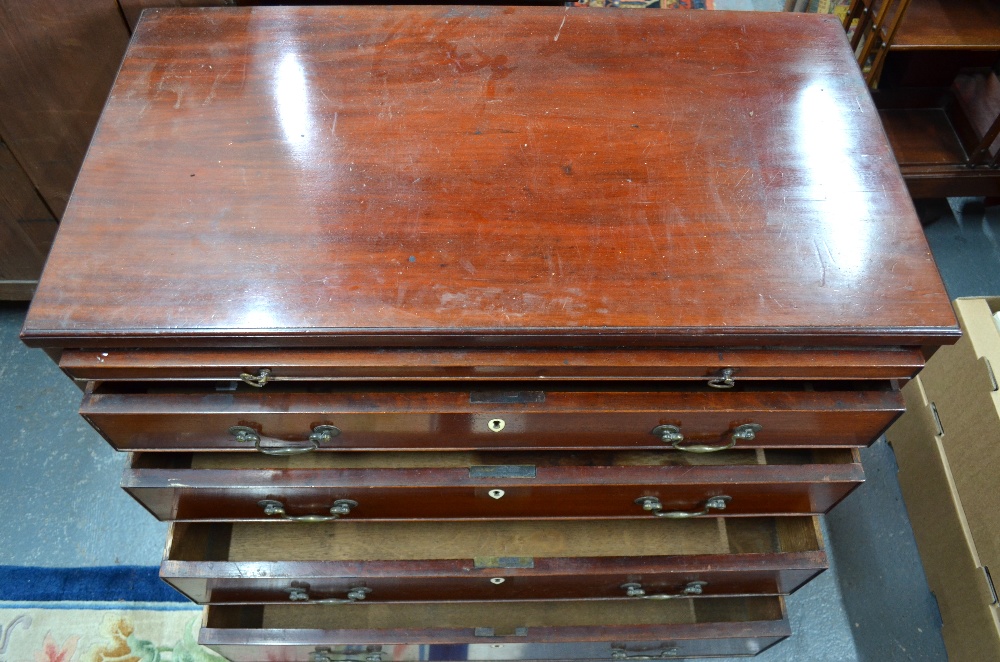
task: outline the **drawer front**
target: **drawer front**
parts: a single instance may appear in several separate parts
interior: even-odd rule
[[[512,660],[525,662],[559,660],[631,660],[678,659],[706,657],[745,657],[754,656],[786,638],[788,634],[717,637],[696,640],[667,639],[663,640],[623,639],[619,642],[513,643],[341,646],[321,644],[302,644],[286,639],[283,632],[255,632],[254,642],[246,641],[251,634],[239,629],[227,630],[203,628],[198,641],[233,662],[261,662],[265,660],[279,660],[285,662],[450,662]],[[273,640],[260,641],[266,635],[273,635]],[[763,630],[763,624],[755,629]]]
[[[504,659],[643,659],[667,657],[753,655],[791,634],[781,598],[765,598],[682,600],[640,604],[605,601],[594,603],[484,603],[403,605],[295,606],[209,606],[198,641],[234,661],[258,662],[267,659],[324,662],[328,660],[468,660],[497,658],[500,648]],[[418,658],[407,657],[417,652],[403,650],[404,645],[422,645]]]
[[[439,522],[377,523],[341,522],[303,525],[174,523],[171,528],[160,576],[196,602],[292,604],[330,602],[371,605],[384,602],[627,599],[631,602],[671,598],[785,594],[793,591],[827,567],[818,521],[810,516],[735,520],[669,520],[622,523],[578,522]]]
[[[924,364],[923,354],[917,349],[829,350],[678,349],[668,350],[586,350],[564,351],[501,349],[477,350],[410,350],[290,349],[276,350],[260,349],[202,350],[72,350],[64,352],[59,362],[63,370],[77,380],[249,381],[257,384],[305,380],[374,380],[397,379],[422,380],[627,379],[718,380],[726,370],[737,384],[747,380],[823,379],[910,379]]]
[[[161,578],[198,604],[294,604],[328,600],[350,601],[363,594],[365,603],[387,603],[435,601],[491,601],[620,599],[641,591],[655,600],[688,596],[721,597],[790,594],[829,567],[824,552],[802,553],[714,556],[685,559],[662,557],[594,559],[574,564],[566,560],[532,559],[530,569],[476,567],[475,561],[414,564],[400,563],[339,564],[265,563],[244,564],[215,562],[198,565],[189,562],[165,561],[161,566]],[[633,600],[647,599],[636,595]]]
[[[517,393],[523,399],[536,398],[537,402],[514,404],[478,403],[470,393],[269,393],[255,392],[172,394],[87,393],[80,413],[119,450],[288,450],[463,450],[566,449],[743,448],[845,446],[867,446],[905,409],[899,391],[625,393],[619,392]]]
[[[556,467],[511,466],[510,472],[533,477],[471,477],[469,469],[216,470],[152,468],[132,465],[123,475],[122,486],[160,520],[293,520],[297,518],[330,516],[335,503],[346,500],[356,504],[337,516],[354,520],[582,518],[651,518],[666,514],[700,516],[747,516],[825,513],[864,480],[861,463],[760,466]]]

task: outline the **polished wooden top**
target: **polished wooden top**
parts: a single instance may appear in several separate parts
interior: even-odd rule
[[[148,11],[135,35],[86,160],[24,329],[23,339],[35,345],[169,345],[794,344],[937,343],[958,333],[953,313],[867,91],[836,19],[811,15],[711,12],[619,12],[557,8],[409,7],[399,6]]]

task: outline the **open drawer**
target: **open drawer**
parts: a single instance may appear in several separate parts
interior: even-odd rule
[[[899,390],[889,381],[748,383],[720,391],[699,383],[546,382],[544,391],[536,384],[517,383],[499,392],[495,383],[279,383],[261,389],[242,384],[224,392],[202,383],[103,382],[89,384],[80,413],[119,450],[256,450],[267,453],[294,453],[311,451],[657,449],[708,452],[731,448],[868,446],[905,408]]]
[[[734,450],[703,454],[664,451],[510,452],[456,452],[312,453],[294,456],[275,456],[253,453],[132,453],[121,486],[161,520],[205,520],[224,521],[334,517],[364,520],[424,519],[595,518],[647,518],[666,513],[738,516],[826,512],[865,479],[856,449]]]
[[[303,603],[319,601],[353,603],[428,601],[478,601],[632,598],[638,602],[686,597],[790,593],[827,567],[821,533],[814,517],[675,520],[504,522],[350,522],[285,526],[268,523],[174,523],[171,528],[160,576],[197,603]]]
[[[754,655],[791,635],[781,597],[686,599],[663,602],[469,603],[398,605],[324,605],[210,606],[198,640],[234,662],[253,662],[277,659],[289,662],[332,662],[339,661],[392,662],[396,660],[619,660]]]

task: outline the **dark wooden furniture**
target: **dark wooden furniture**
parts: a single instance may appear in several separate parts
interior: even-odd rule
[[[116,0],[77,0],[69,3],[56,0],[0,0],[0,111],[0,300],[30,300],[95,126],[130,37]]]
[[[1000,196],[1000,82],[996,77],[1000,64],[1000,6],[989,0],[912,0],[887,57],[884,71],[875,99],[888,136],[911,194],[917,198],[956,196]]]
[[[928,351],[957,337],[955,319],[842,29],[835,18],[703,12],[594,13],[542,8],[339,7],[152,11],[140,23],[103,116],[23,330],[24,341],[49,350],[85,389],[82,413],[116,448],[133,453],[122,484],[156,516],[173,522],[161,576],[207,607],[201,640],[233,660],[389,659],[398,644],[427,645],[426,659],[482,659],[495,646],[534,660],[754,654],[791,634],[782,599],[827,565],[816,519],[864,479],[855,448],[868,444],[902,411],[898,386],[918,372]]]

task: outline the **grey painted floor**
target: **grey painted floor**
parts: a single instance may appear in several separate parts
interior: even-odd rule
[[[109,445],[76,413],[82,394],[42,351],[24,348],[17,337],[26,311],[25,305],[0,305],[0,459],[0,502],[6,505],[0,518],[0,564],[52,566],[149,565],[159,564],[166,529],[118,487],[125,457],[112,451]]]

